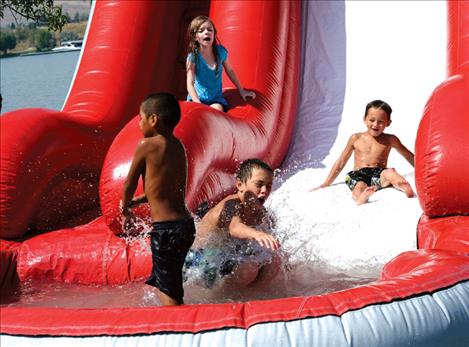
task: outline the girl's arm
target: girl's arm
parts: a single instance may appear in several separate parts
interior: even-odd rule
[[[201,102],[196,91],[194,86],[195,80],[195,65],[188,60],[187,59],[186,66],[186,86],[188,93],[193,101],[198,103],[202,103]]]
[[[354,150],[353,145],[356,140],[356,133],[350,137],[345,148],[340,156],[334,164],[329,174],[323,184],[317,187],[310,190],[314,190],[326,187],[332,184],[342,170],[345,166],[350,157]]]
[[[233,83],[235,85],[244,101],[248,98],[250,98],[254,99],[257,95],[252,91],[248,91],[243,88],[236,75],[236,74],[229,61],[227,57],[226,59],[223,63],[223,66],[228,76]]]

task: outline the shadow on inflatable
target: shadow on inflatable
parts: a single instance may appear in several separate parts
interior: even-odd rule
[[[205,202],[214,203],[233,189],[232,177],[238,162],[251,157],[262,158],[274,167],[279,167],[286,155],[294,126],[297,102],[300,56],[301,2],[276,2],[202,1],[198,2],[134,1],[99,1],[94,3],[79,66],[63,110],[25,109],[7,113],[1,116],[1,215],[0,284],[4,294],[22,282],[32,279],[89,284],[118,284],[145,278],[150,271],[150,255],[141,251],[138,244],[128,245],[121,237],[118,210],[122,187],[134,149],[140,137],[136,116],[140,100],[154,90],[166,90],[184,98],[185,27],[195,14],[208,13],[217,25],[219,37],[228,48],[240,79],[260,96],[249,104],[242,103],[231,88],[225,91],[232,108],[225,114],[199,104],[182,102],[183,117],[175,132],[186,147],[189,160],[187,203],[192,212]],[[419,250],[405,252],[386,264],[378,280],[370,284],[330,294],[240,303],[188,305],[174,308],[162,307],[95,309],[1,307],[1,343],[20,345],[42,342],[48,345],[94,343],[98,345],[137,342],[160,345],[339,346],[365,345],[374,346],[469,346],[469,190],[468,186],[469,130],[469,3],[452,1],[448,3],[449,24],[448,79],[436,88],[426,106],[417,137],[415,163],[416,185],[423,212],[417,231]]]

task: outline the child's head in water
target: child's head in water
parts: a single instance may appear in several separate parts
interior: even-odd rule
[[[259,203],[263,204],[271,193],[272,185],[274,174],[272,168],[267,164],[261,160],[257,159],[248,159],[241,163],[236,173],[236,185],[238,192],[238,196],[243,203],[247,199],[256,198]]]
[[[178,100],[171,94],[167,93],[155,93],[146,97],[140,106],[140,120],[139,124],[142,132],[145,137],[150,137],[160,132],[165,128],[168,130],[172,131],[179,122],[181,116],[181,112]]]

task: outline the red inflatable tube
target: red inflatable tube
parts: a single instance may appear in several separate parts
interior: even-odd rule
[[[449,249],[464,253],[469,254],[469,216],[455,216],[443,218],[429,218],[425,214],[419,219],[418,236],[418,248],[423,249]]]
[[[92,189],[96,190],[99,171],[92,168],[100,161],[95,142],[90,140],[93,135],[93,129],[72,119],[66,113],[41,109],[27,109],[8,113],[0,117],[2,133],[0,149],[1,171],[0,199],[1,223],[1,236],[5,238],[21,237],[28,229],[46,229],[72,217],[75,211],[86,210],[88,206],[97,203],[97,194]],[[28,122],[23,121],[27,118]]]
[[[211,16],[219,29],[219,36],[222,43],[229,49],[230,60],[236,62],[237,73],[245,86],[255,90],[257,97],[250,105],[242,105],[230,92],[227,99],[237,106],[226,113],[216,111],[209,107],[192,103],[183,103],[182,108],[183,117],[174,134],[185,144],[189,160],[189,175],[187,193],[187,202],[190,209],[194,211],[201,202],[215,200],[234,188],[234,172],[238,162],[251,157],[261,158],[276,168],[281,163],[287,151],[294,123],[295,115],[299,61],[299,2],[266,2],[262,3],[224,2],[212,2]],[[100,184],[101,207],[108,223],[117,235],[121,232],[118,206],[121,198],[123,185],[134,150],[138,141],[142,136],[138,127],[138,117],[124,128],[115,139],[108,152],[103,167]],[[140,186],[138,193],[144,192]]]
[[[447,1],[448,15],[448,77],[462,73],[469,73],[469,1]]]
[[[421,206],[425,214],[432,217],[469,214],[469,192],[467,180],[469,176],[469,165],[463,165],[469,157],[469,145],[467,141],[469,130],[469,103],[467,102],[469,93],[469,75],[457,75],[450,78],[442,84],[434,91],[425,108],[424,114],[419,127],[415,152],[415,167],[416,185]]]
[[[19,284],[19,280],[17,272],[17,258],[18,250],[21,244],[22,243],[17,242],[4,240],[0,240],[0,291],[3,295],[11,292],[15,290],[17,285]]]
[[[228,91],[228,98],[235,107],[227,113],[219,112],[207,106],[193,103],[182,103],[182,119],[176,130],[176,134],[186,146],[189,162],[189,171],[187,197],[188,207],[193,210],[203,201],[215,200],[234,188],[234,172],[239,161],[252,157],[264,159],[275,168],[280,164],[286,153],[294,123],[299,62],[299,24],[300,4],[296,2],[266,2],[260,3],[216,2],[212,4],[211,16],[220,28],[230,28],[229,33],[221,29],[219,35],[224,45],[241,48],[230,53],[230,60],[237,65],[244,66],[236,72],[243,83],[256,91],[258,97],[250,104],[242,105],[239,97]],[[90,225],[61,230],[38,236],[24,242],[19,253],[18,274],[23,281],[29,278],[47,278],[66,282],[97,283],[105,284],[122,283],[144,277],[151,271],[149,254],[126,244],[123,240],[109,235],[109,231],[101,218]],[[133,118],[116,137],[108,152],[103,166],[100,187],[101,205],[105,220],[116,234],[120,233],[118,205],[122,194],[123,184],[136,144],[142,136],[138,127],[138,118]],[[237,28],[245,27],[256,34],[251,38],[257,41],[252,45]],[[242,55],[244,45],[259,47]],[[236,18],[228,21],[226,13],[236,13]],[[250,61],[259,62],[259,67],[254,68]],[[271,52],[287,52],[282,55]],[[142,213],[149,212],[143,207]],[[90,268],[95,271],[83,271]]]
[[[0,238],[17,238],[23,236],[29,229],[42,231],[55,229],[65,225],[78,225],[98,214],[98,182],[104,157],[108,148],[115,136],[126,123],[138,113],[139,104],[144,96],[155,90],[166,90],[176,92],[179,87],[176,76],[181,73],[177,36],[185,12],[196,9],[207,10],[204,3],[152,1],[96,1],[92,15],[78,70],[65,106],[61,112],[39,109],[27,109],[9,112],[0,117],[1,140],[0,157]],[[81,218],[75,218],[91,208],[95,212]],[[156,13],[158,20],[152,20]],[[114,25],[123,22],[127,25]]]
[[[420,204],[424,213],[419,222],[418,229],[418,244],[420,248],[439,248],[452,249],[469,253],[469,241],[467,237],[469,228],[469,186],[467,182],[469,175],[469,165],[466,165],[469,155],[469,104],[468,100],[469,92],[469,27],[469,3],[464,1],[448,1],[449,34],[448,51],[448,68],[449,78],[439,86],[435,90],[427,103],[418,131],[415,149],[415,178]]]
[[[120,284],[141,279],[147,277],[151,270],[151,254],[148,249],[143,249],[141,244],[137,242],[130,245],[122,239],[117,237],[109,230],[101,217],[86,225],[69,229],[64,229],[40,235],[23,242],[17,251],[18,255],[17,273],[21,281],[32,279],[49,280],[68,283],[107,284]]]
[[[167,332],[189,332],[194,333],[223,328],[237,328],[246,329],[260,323],[293,321],[313,317],[336,316],[371,305],[377,306],[413,296],[417,292],[429,293],[469,279],[469,270],[467,257],[446,251],[421,251],[405,252],[385,266],[380,281],[348,290],[324,295],[242,303],[191,305],[174,308],[163,307],[153,308],[95,309],[80,309],[28,308],[28,315],[23,315],[23,308],[7,308],[1,310],[2,331],[9,334],[67,336],[84,336],[144,334]]]

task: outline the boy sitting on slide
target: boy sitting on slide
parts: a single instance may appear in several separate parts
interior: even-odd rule
[[[379,100],[375,100],[367,104],[364,117],[364,122],[367,128],[365,132],[353,134],[348,141],[346,147],[338,159],[333,166],[328,176],[323,184],[313,190],[326,187],[332,184],[347,162],[353,151],[354,155],[354,170],[350,172],[346,175],[345,182],[352,192],[352,196],[358,205],[368,202],[369,197],[379,189],[391,186],[404,192],[408,198],[415,196],[409,183],[392,168],[387,168],[387,163],[389,155],[391,149],[394,148],[414,167],[414,154],[407,149],[395,135],[384,133],[385,128],[391,124],[391,117],[392,109],[386,102]]]

